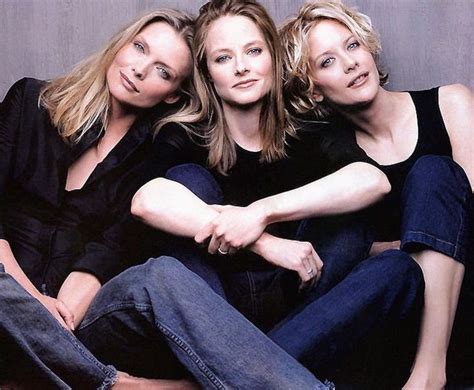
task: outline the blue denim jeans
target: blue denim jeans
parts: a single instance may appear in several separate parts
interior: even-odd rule
[[[297,279],[294,273],[277,268],[257,271],[234,272],[221,267],[216,268],[201,258],[202,251],[192,249],[192,244],[186,248],[185,268],[169,258],[151,260],[144,266],[137,266],[125,272],[103,287],[93,304],[77,333],[79,338],[100,358],[134,374],[144,367],[148,370],[140,375],[157,375],[160,365],[173,366],[169,361],[169,353],[163,346],[163,339],[181,362],[167,371],[179,376],[183,365],[204,387],[271,388],[310,388],[322,385],[276,345],[279,344],[292,355],[306,364],[317,374],[317,364],[348,353],[361,338],[387,323],[394,323],[411,315],[419,306],[423,288],[421,270],[409,256],[400,251],[391,251],[362,262],[368,248],[365,230],[355,223],[353,229],[344,229],[337,224],[320,234],[328,238],[326,242],[315,243],[318,251],[325,254],[325,273],[321,283],[308,295],[301,297],[297,295]],[[219,193],[210,174],[199,166],[176,167],[169,175],[191,187],[190,180],[197,186],[199,196],[210,203],[219,203]],[[298,237],[304,237],[314,229],[321,230],[316,222],[308,221],[298,230]],[[283,321],[266,336],[251,322],[268,331],[277,321]],[[295,382],[293,372],[301,372],[296,376],[307,384]],[[283,367],[270,371],[268,364]],[[237,306],[245,316],[228,303],[226,299]],[[345,255],[338,264],[334,257]],[[350,273],[349,277],[340,277],[345,273]],[[179,246],[176,253],[184,250]]]
[[[107,389],[115,382],[117,373],[114,367],[103,365],[69,332],[62,328],[56,319],[35,299],[22,288],[8,273],[4,272],[4,267],[0,263],[0,352],[3,361],[1,367],[4,371],[0,372],[0,380],[11,380],[25,388],[62,389],[78,388],[83,389]]]
[[[426,155],[420,158],[414,165],[406,178],[402,194],[401,246],[404,251],[411,252],[428,248],[447,255],[464,264],[468,253],[469,244],[473,237],[469,234],[471,222],[470,212],[472,195],[472,190],[468,179],[462,168],[450,158],[439,156]]]
[[[97,356],[106,361],[114,361],[117,366],[133,373],[139,372],[143,375],[158,376],[173,374],[183,376],[184,366],[204,388],[269,389],[325,389],[330,388],[316,379],[310,372],[273,342],[209,287],[205,281],[177,260],[169,257],[161,257],[157,259],[151,259],[145,264],[130,268],[110,281],[101,289],[76,333],[78,337]],[[170,350],[178,360],[170,358]]]

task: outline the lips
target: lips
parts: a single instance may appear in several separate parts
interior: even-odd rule
[[[233,85],[232,88],[244,88],[249,87],[254,84],[254,83],[258,81],[257,79],[250,79],[246,80],[243,80]]]
[[[363,72],[361,73],[350,81],[347,86],[348,88],[352,87],[356,87],[364,83],[366,80],[369,74],[369,72]]]
[[[120,74],[122,78],[129,87],[136,92],[139,93],[139,91],[135,84],[121,71],[120,70]]]

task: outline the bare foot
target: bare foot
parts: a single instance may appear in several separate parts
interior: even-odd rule
[[[123,372],[118,372],[117,382],[111,387],[115,390],[153,390],[153,389],[160,390],[197,390],[201,388],[196,383],[186,380],[174,380],[154,379],[140,378],[131,376]]]

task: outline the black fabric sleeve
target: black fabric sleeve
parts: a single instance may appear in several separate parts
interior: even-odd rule
[[[115,216],[110,216],[109,220],[115,221],[106,226],[99,237],[95,240],[89,241],[85,246],[84,253],[75,263],[70,272],[79,271],[86,272],[92,274],[97,277],[102,285],[129,266],[128,261],[129,260],[127,248],[128,240],[133,229],[134,224],[138,224],[132,217],[129,211],[125,211],[121,216],[114,213]]]
[[[10,89],[2,103],[0,103],[0,204],[2,204],[4,195],[13,169],[12,165],[13,155],[15,153],[16,137],[19,132],[19,127],[21,123],[22,105],[27,79],[22,79],[14,84]],[[0,239],[5,239],[4,227],[0,221]]]
[[[312,162],[313,165],[317,166],[317,174],[321,177],[328,175],[335,172],[345,166],[358,161],[366,162],[370,162],[367,156],[357,145],[355,139],[352,129],[347,127],[348,125],[315,124],[307,123],[301,130],[302,134],[309,139],[304,150],[305,158]]]

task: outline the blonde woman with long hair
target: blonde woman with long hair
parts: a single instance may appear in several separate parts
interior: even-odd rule
[[[193,68],[191,49],[194,21],[185,14],[174,10],[162,9],[148,14],[132,22],[116,34],[104,48],[74,68],[68,75],[46,82],[33,79],[22,79],[12,86],[0,107],[0,192],[2,199],[2,213],[0,221],[1,300],[0,333],[3,362],[1,377],[19,381],[27,380],[26,386],[68,388],[108,387],[112,385],[141,384],[140,380],[117,374],[115,369],[101,364],[70,334],[80,323],[90,303],[102,284],[126,267],[124,249],[130,221],[129,204],[132,195],[144,180],[144,166],[151,139],[152,129],[162,115],[162,107],[171,103],[178,114],[193,106],[190,101],[190,78]],[[157,385],[152,381],[144,382],[148,385]]]

